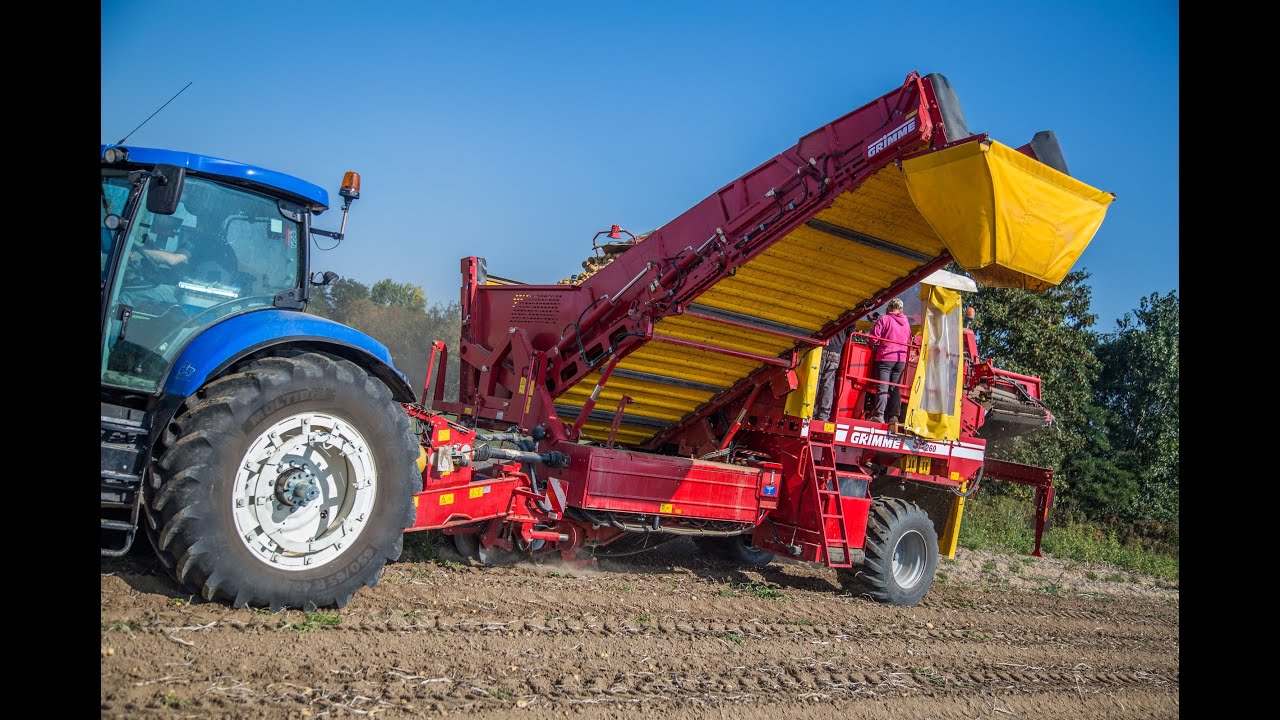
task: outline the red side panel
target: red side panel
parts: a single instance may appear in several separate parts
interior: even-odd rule
[[[851,497],[842,495],[840,499],[850,548],[861,548],[865,545],[866,527],[871,502],[870,498]]]
[[[567,484],[568,505],[591,510],[665,515],[675,517],[753,523],[759,518],[762,476],[760,469],[673,457],[562,443],[556,448],[571,455],[572,466],[552,474]]]
[[[841,376],[842,382],[838,381],[836,386],[840,393],[833,411],[833,418],[862,418],[865,397],[868,389],[868,380],[872,375],[872,353],[868,346],[849,342],[845,347],[842,359]]]
[[[412,529],[425,529],[472,522],[507,515],[513,499],[513,493],[523,476],[508,475],[497,480],[472,482],[466,485],[433,488],[414,495],[415,521]]]

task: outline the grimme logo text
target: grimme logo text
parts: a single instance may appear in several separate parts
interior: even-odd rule
[[[903,124],[868,146],[867,153],[867,157],[869,158],[880,152],[909,133],[915,130],[915,122],[916,118],[912,117]]]

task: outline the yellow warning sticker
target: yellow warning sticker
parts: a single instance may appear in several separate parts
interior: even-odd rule
[[[450,505],[454,503],[454,496],[451,492],[447,494],[442,494],[439,498],[439,505]]]
[[[527,378],[521,376],[518,389],[518,394],[525,395],[527,384]]]
[[[660,506],[660,512],[665,513],[673,513],[673,505],[669,503],[661,503]]]
[[[445,442],[449,440],[451,435],[450,429],[444,428],[440,429],[437,435],[437,442]]]
[[[905,471],[922,474],[930,474],[932,458],[921,456],[904,456],[900,462],[900,467]]]
[[[827,433],[831,433],[835,431],[835,423],[831,422],[824,423],[823,431]]]
[[[472,413],[472,408],[470,407],[467,407],[463,408],[463,414],[466,415],[471,415]]]
[[[961,476],[958,471],[950,471],[950,479],[954,481],[961,481]]]
[[[415,508],[419,507],[419,503],[420,499],[416,494],[413,499],[414,506]]]
[[[469,489],[469,498],[473,499],[481,497],[484,493],[487,487],[477,487]]]

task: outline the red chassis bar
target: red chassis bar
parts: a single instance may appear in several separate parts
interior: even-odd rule
[[[1013,483],[1031,486],[1035,489],[1035,504],[1036,508],[1034,549],[1032,555],[1041,558],[1040,548],[1043,534],[1047,526],[1049,513],[1054,496],[1053,479],[1053,471],[1049,469],[993,459],[987,459],[984,469],[984,476]]]

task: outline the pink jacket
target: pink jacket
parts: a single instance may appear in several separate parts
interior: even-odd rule
[[[880,317],[873,327],[871,334],[878,338],[883,338],[889,342],[875,342],[875,362],[891,362],[906,361],[908,352],[908,344],[911,338],[910,324],[905,314],[890,312]]]

